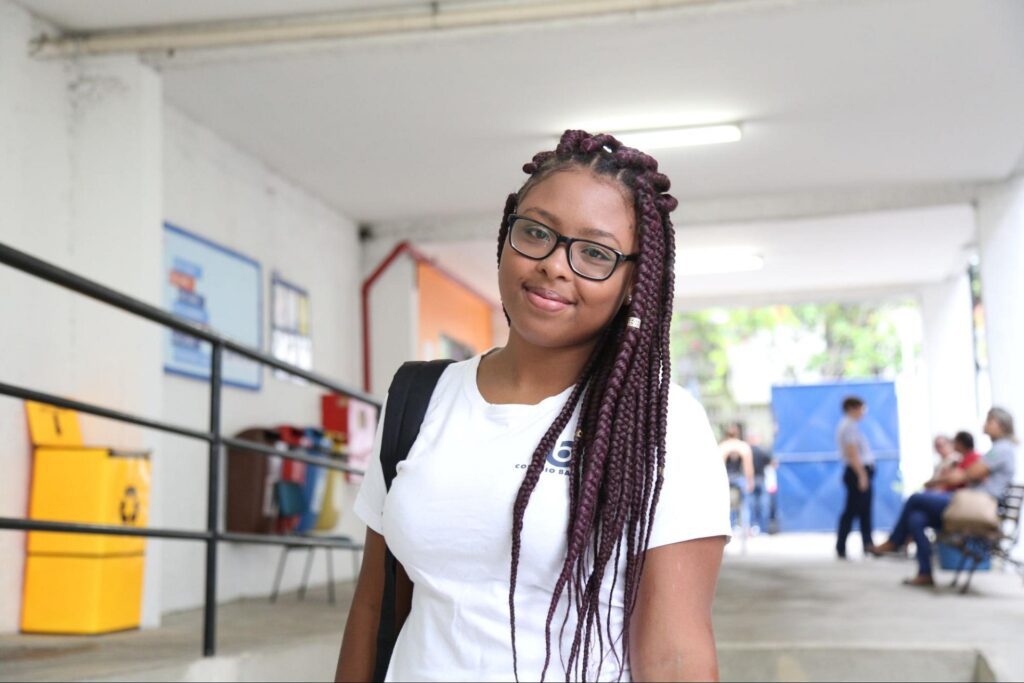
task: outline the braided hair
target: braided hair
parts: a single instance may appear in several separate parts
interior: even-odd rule
[[[630,624],[663,480],[670,371],[669,339],[674,289],[674,231],[668,215],[678,203],[667,191],[671,185],[653,158],[606,135],[592,135],[580,130],[567,130],[555,150],[538,153],[522,169],[530,176],[519,191],[508,196],[498,238],[498,260],[500,264],[514,210],[530,189],[557,172],[580,169],[615,180],[631,198],[635,211],[639,255],[632,299],[612,316],[566,403],[535,449],[514,503],[509,601],[514,673],[519,680],[516,642],[515,597],[525,510],[542,473],[545,459],[580,404],[580,413],[568,480],[570,499],[566,557],[555,583],[545,626],[546,647],[542,681],[550,664],[552,623],[564,592],[570,604],[561,627],[563,634],[574,604],[576,613],[575,632],[566,665],[566,678],[586,679],[593,640],[604,657],[606,639],[619,664],[619,677],[628,665]],[[623,633],[612,634],[611,600],[602,626],[599,591],[607,571],[612,573],[611,593],[615,593],[620,563],[625,562]],[[639,328],[626,323],[633,317],[641,320]]]

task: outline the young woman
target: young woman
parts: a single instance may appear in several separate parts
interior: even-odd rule
[[[667,680],[709,680],[718,678],[710,612],[724,545],[730,532],[726,473],[703,408],[670,380],[669,339],[673,302],[675,240],[669,214],[677,205],[654,159],[607,136],[567,130],[555,151],[539,153],[523,170],[530,176],[519,192],[508,197],[498,238],[498,286],[510,328],[507,346],[447,367],[436,387],[416,441],[387,493],[379,461],[367,472],[354,509],[368,527],[364,560],[343,640],[336,679],[371,680],[383,582],[385,541],[405,572],[397,594],[412,602],[392,655],[386,680]]]

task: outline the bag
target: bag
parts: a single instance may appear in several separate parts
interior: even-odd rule
[[[943,513],[943,531],[949,533],[960,533],[970,535],[991,536],[1000,534],[1001,523],[998,514],[998,504],[995,498],[983,491],[970,489],[961,489],[954,493],[950,502]]]
[[[397,472],[397,464],[405,459],[417,437],[433,392],[445,368],[454,361],[446,359],[425,362],[415,361],[404,363],[395,374],[389,390],[382,429],[382,437],[380,455],[385,485],[388,492]],[[398,562],[389,550],[385,549],[385,583],[381,606],[381,614],[378,628],[374,680],[384,681],[398,634],[396,608],[396,575]]]

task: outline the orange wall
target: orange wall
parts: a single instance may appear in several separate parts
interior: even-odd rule
[[[447,277],[437,269],[427,263],[419,263],[417,271],[419,304],[418,356],[425,360],[442,357],[442,334],[471,349],[474,354],[489,350],[493,343],[493,309],[485,299]]]

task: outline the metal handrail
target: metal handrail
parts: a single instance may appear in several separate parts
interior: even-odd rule
[[[206,560],[203,625],[203,656],[213,656],[216,652],[216,626],[217,544],[222,542],[287,546],[303,545],[337,549],[362,550],[362,545],[343,537],[265,535],[220,531],[218,523],[220,492],[220,463],[222,447],[228,446],[258,457],[277,456],[334,470],[362,474],[359,470],[301,448],[279,449],[252,441],[222,436],[221,431],[221,397],[223,382],[223,354],[228,351],[303,379],[317,386],[381,407],[380,402],[372,396],[248,347],[144,302],[8,246],[0,242],[0,263],[163,326],[211,343],[209,430],[201,431],[23,387],[0,382],[0,394],[78,411],[87,414],[198,440],[208,443],[207,527],[204,531],[152,528],[140,528],[16,518],[0,517],[0,530],[35,531],[95,534],[200,541],[206,543]]]
[[[178,316],[54,265],[4,244],[0,242],[0,263],[107,304],[164,326],[213,344],[219,344],[226,350],[293,375],[330,390],[379,406],[381,401],[369,394],[338,383],[333,380],[284,362],[273,356],[249,347]]]

